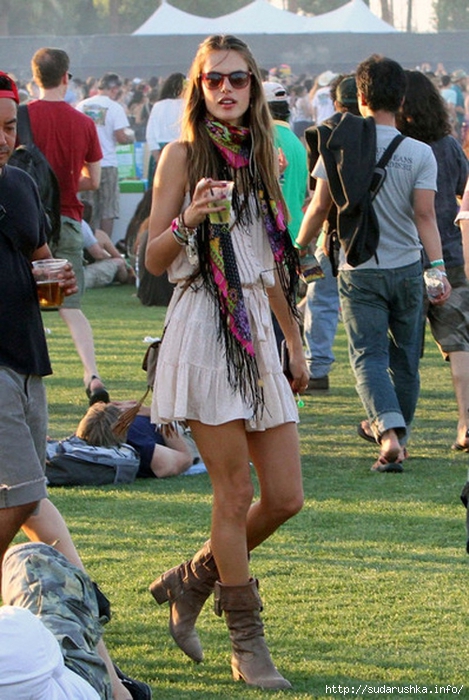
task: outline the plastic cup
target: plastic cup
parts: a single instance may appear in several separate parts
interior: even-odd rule
[[[40,308],[43,310],[56,310],[62,305],[64,297],[64,289],[59,285],[62,278],[61,273],[65,265],[69,263],[67,259],[44,259],[33,262],[33,274],[36,281]]]
[[[220,224],[227,224],[230,222],[232,197],[234,182],[232,181],[226,181],[223,186],[210,188],[212,193],[218,199],[211,203],[211,206],[215,207],[224,206],[223,210],[211,213],[209,213],[209,219],[211,223]]]

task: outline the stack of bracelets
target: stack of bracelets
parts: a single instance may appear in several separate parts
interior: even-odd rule
[[[171,230],[174,238],[179,245],[184,246],[188,244],[197,231],[197,227],[190,227],[186,226],[184,220],[182,212],[181,215],[173,220],[171,226]]]

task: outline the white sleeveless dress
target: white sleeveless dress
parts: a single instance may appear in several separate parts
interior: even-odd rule
[[[265,430],[287,422],[298,422],[298,413],[292,391],[282,371],[274,334],[269,303],[265,288],[274,286],[274,261],[269,242],[260,218],[248,226],[235,225],[231,233],[258,365],[264,393],[264,410],[254,419],[253,410],[229,384],[223,341],[217,339],[218,313],[213,300],[198,279],[182,293],[183,284],[197,269],[190,265],[184,247],[168,270],[169,281],[177,284],[166,315],[166,329],[158,360],[151,410],[152,421],[157,424],[193,419],[208,425],[218,425],[237,419],[245,419],[247,431]]]

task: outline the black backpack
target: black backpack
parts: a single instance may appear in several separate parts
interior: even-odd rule
[[[55,244],[59,241],[61,224],[60,211],[60,190],[56,175],[41,150],[34,144],[32,134],[28,110],[26,104],[18,107],[18,137],[20,144],[14,151],[9,160],[9,164],[25,171],[32,177],[38,188],[40,198],[46,218],[48,230],[48,241]]]

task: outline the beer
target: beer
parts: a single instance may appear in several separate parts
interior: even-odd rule
[[[65,259],[58,259],[48,258],[35,261],[33,261],[33,275],[36,281],[39,302],[41,310],[54,310],[60,308],[63,302],[64,296],[64,289],[60,285],[60,281],[63,269],[69,262]]]
[[[60,287],[57,280],[50,281],[45,280],[37,282],[37,288],[40,307],[44,310],[53,310],[57,309],[63,304],[64,294],[63,288]]]

